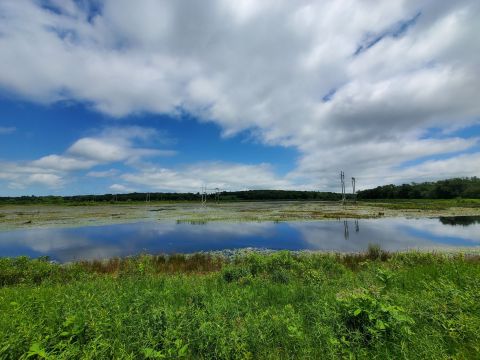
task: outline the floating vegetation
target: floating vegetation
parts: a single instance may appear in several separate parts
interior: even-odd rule
[[[0,230],[35,226],[40,227],[47,226],[72,227],[87,224],[109,224],[126,222],[176,220],[203,221],[290,221],[310,221],[349,218],[354,219],[366,219],[382,217],[401,217],[408,216],[425,217],[480,216],[480,208],[475,201],[470,202],[450,200],[433,200],[411,201],[391,200],[393,201],[363,202],[358,202],[354,205],[350,204],[343,206],[339,202],[301,201],[240,202],[222,202],[211,206],[207,203],[203,208],[200,203],[184,202],[171,203],[165,202],[134,204],[123,203],[69,206],[65,205],[8,205],[0,206]],[[25,224],[34,217],[34,224]]]
[[[203,220],[187,219],[177,219],[176,223],[179,224],[183,224],[183,223],[187,224],[196,225],[203,225],[207,224],[208,221],[207,220]]]

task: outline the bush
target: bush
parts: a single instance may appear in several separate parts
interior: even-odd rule
[[[410,326],[414,324],[413,319],[406,315],[403,308],[391,304],[388,298],[380,295],[374,292],[362,288],[352,292],[338,294],[337,299],[339,309],[345,330],[345,337],[350,341],[359,342],[363,345],[369,345],[374,341],[384,338],[389,338],[407,336],[412,334]]]
[[[270,277],[273,282],[281,284],[287,284],[290,282],[291,276],[289,272],[287,270],[283,269],[275,269],[270,273]]]
[[[225,267],[222,271],[222,278],[227,282],[232,282],[237,281],[242,278],[246,277],[251,274],[248,268],[244,267],[234,266],[228,266],[230,267]]]

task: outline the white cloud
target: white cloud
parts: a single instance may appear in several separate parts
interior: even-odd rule
[[[436,179],[452,177],[467,176],[477,176],[480,172],[480,153],[475,153],[471,154],[464,154],[445,159],[434,160],[430,160],[412,167],[400,172],[396,175],[399,177],[406,178],[412,181],[416,179]]]
[[[53,174],[43,173],[39,173],[37,174],[31,174],[28,178],[27,183],[29,184],[36,183],[50,187],[58,187],[62,185],[62,179],[60,176]]]
[[[292,183],[275,175],[270,166],[266,164],[254,165],[216,162],[214,163],[199,163],[179,169],[159,168],[148,169],[137,173],[126,173],[121,176],[122,179],[130,183],[140,185],[154,190],[163,191],[199,192],[202,186],[206,186],[210,189],[232,190],[263,189],[267,188],[274,189],[286,189],[294,187]]]
[[[86,174],[87,176],[99,178],[103,178],[116,176],[118,174],[118,170],[114,169],[108,169],[110,170],[100,171],[91,171]]]
[[[80,158],[90,160],[99,163],[108,163],[122,161],[128,161],[132,162],[140,159],[144,157],[165,156],[171,156],[176,154],[171,150],[161,150],[150,148],[141,148],[134,145],[133,140],[146,140],[152,137],[156,137],[158,134],[154,129],[135,126],[127,127],[111,127],[104,130],[98,135],[94,137],[85,137],[78,140],[67,149],[67,154]]]
[[[48,155],[36,160],[31,162],[32,165],[41,168],[53,170],[66,171],[70,171],[87,169],[92,167],[98,164],[98,163],[92,160],[88,160],[80,159],[72,157],[57,155]]]
[[[112,184],[110,187],[110,189],[117,193],[125,193],[132,192],[135,190],[133,189],[121,184]]]
[[[451,131],[479,122],[480,64],[480,2],[473,0],[449,1],[405,0],[382,2],[341,0],[321,1],[230,1],[218,0],[191,2],[100,0],[100,12],[92,18],[86,9],[88,2],[54,1],[59,11],[53,12],[41,7],[37,1],[4,0],[0,4],[0,13],[4,15],[0,24],[0,87],[31,100],[47,104],[67,98],[87,103],[99,111],[116,117],[144,112],[177,114],[179,106],[206,121],[213,121],[221,126],[226,136],[248,128],[265,144],[295,147],[300,153],[298,168],[282,181],[330,187],[341,167],[372,184],[385,183],[387,175],[399,181],[410,179],[417,168],[398,170],[399,163],[421,157],[463,151],[474,144],[472,140],[448,138]],[[64,167],[82,166],[70,158],[96,162],[134,161],[141,157],[163,155],[156,150],[133,147],[131,138],[119,143],[109,136],[80,138],[60,160]],[[427,140],[424,135],[429,127],[443,130],[444,140]],[[431,177],[439,175],[428,168],[426,163],[424,172]],[[270,188],[278,185],[277,179],[271,179]],[[444,175],[456,175],[444,168]]]
[[[120,162],[132,166],[141,163],[142,159],[147,157],[170,156],[176,153],[171,150],[161,150],[154,148],[140,148],[137,143],[153,140],[153,145],[164,141],[158,131],[150,128],[135,126],[126,126],[124,127],[108,127],[100,131],[94,136],[81,138],[72,144],[62,155],[54,154],[44,156],[36,160],[16,163],[8,162],[0,163],[0,180],[8,181],[9,187],[16,189],[24,189],[30,185],[37,184],[54,189],[60,188],[70,181],[72,172],[91,169],[97,166]],[[86,174],[91,177],[103,177],[114,176],[119,170],[112,169],[108,171],[98,172],[92,171]]]
[[[14,127],[6,127],[0,126],[0,135],[10,134],[16,131],[16,128]]]
[[[139,159],[143,157],[160,156],[170,156],[175,154],[175,151],[137,148],[133,147],[129,144],[124,143],[124,141],[117,141],[116,139],[94,138],[81,138],[73,144],[67,151],[68,154],[100,163],[107,163]]]
[[[50,170],[46,170],[41,168],[27,165],[10,163],[4,162],[0,162],[0,180],[6,181],[10,189],[24,189],[32,185],[40,185],[52,188],[58,188],[64,185],[64,179],[58,174],[56,174]]]

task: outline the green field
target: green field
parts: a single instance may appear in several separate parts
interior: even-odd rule
[[[231,260],[209,255],[175,256],[169,257],[144,255],[133,258],[59,265],[43,260],[20,258],[0,260],[0,358],[99,359],[161,359],[190,358],[249,359],[278,358],[335,359],[339,358],[472,359],[480,356],[480,255],[405,253],[389,254],[372,247],[368,253],[351,255],[274,253],[270,254],[248,253]]]

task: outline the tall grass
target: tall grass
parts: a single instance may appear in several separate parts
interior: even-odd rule
[[[388,253],[372,246],[367,253],[345,255],[276,253],[268,255],[252,253],[231,260],[206,254],[165,256],[138,256],[132,258],[85,262],[64,265],[52,264],[46,259],[31,260],[26,258],[0,259],[0,359],[40,358],[59,359],[173,359],[180,358],[203,359],[259,359],[418,358],[435,359],[448,358],[471,359],[480,357],[480,258],[476,256],[423,253]]]

